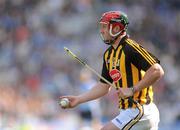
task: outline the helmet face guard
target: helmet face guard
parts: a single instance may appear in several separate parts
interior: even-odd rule
[[[107,24],[109,29],[109,32],[110,36],[114,37],[110,40],[104,40],[104,38],[102,34],[101,33],[102,40],[103,38],[104,43],[108,44],[112,44],[122,32],[126,31],[129,23],[128,20],[127,15],[121,12],[117,11],[109,11],[111,12],[107,12],[103,14],[100,20],[100,23],[105,24]],[[112,31],[115,26],[119,26],[120,30],[120,31],[114,34],[113,33]]]

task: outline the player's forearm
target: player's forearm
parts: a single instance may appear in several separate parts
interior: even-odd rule
[[[82,103],[96,99],[101,97],[108,93],[109,89],[109,85],[105,84],[99,82],[99,83],[96,84],[92,89],[87,92],[83,94],[78,96],[79,98],[79,103]]]
[[[142,80],[138,83],[136,85],[134,88],[135,93],[136,91],[140,91],[146,87],[147,87],[153,84],[160,78],[164,75],[164,72],[162,68],[159,64],[155,64],[149,68],[146,72],[145,75]]]

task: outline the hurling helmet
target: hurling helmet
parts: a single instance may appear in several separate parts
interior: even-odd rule
[[[113,40],[116,39],[119,34],[121,34],[121,32],[126,31],[129,23],[127,15],[125,13],[118,11],[111,11],[107,12],[103,13],[103,14],[99,22],[101,23],[108,24],[109,32],[109,33],[114,39],[109,41],[104,41],[105,43],[107,42],[107,45],[110,41],[111,42],[115,41]],[[118,25],[120,27],[120,31],[114,34],[113,35],[112,31],[115,26],[117,26]]]

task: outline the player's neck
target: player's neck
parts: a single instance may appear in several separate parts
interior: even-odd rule
[[[126,37],[126,32],[125,32],[117,38],[113,45],[112,45],[115,50],[118,46],[121,40],[125,35]]]

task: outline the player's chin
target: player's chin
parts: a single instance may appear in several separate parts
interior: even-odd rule
[[[109,40],[103,40],[105,44],[110,45],[114,44],[113,43],[113,41],[108,39]]]

